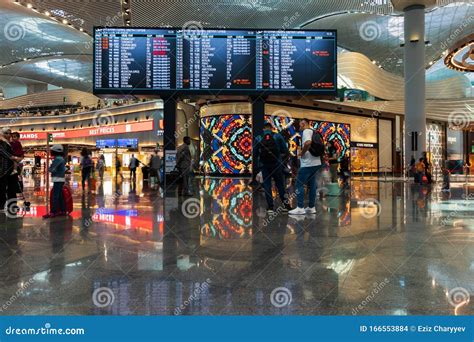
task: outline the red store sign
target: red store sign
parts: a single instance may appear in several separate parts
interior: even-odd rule
[[[46,140],[48,132],[52,134],[54,139],[65,139],[89,137],[108,135],[117,134],[150,131],[154,129],[154,123],[151,119],[150,121],[138,122],[128,124],[124,124],[87,128],[83,128],[72,130],[61,131],[45,132],[20,132],[20,140]]]

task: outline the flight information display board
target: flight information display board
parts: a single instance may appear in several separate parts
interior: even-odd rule
[[[176,66],[176,36],[174,30],[160,29],[109,28],[95,30],[94,69],[94,89],[109,89],[138,91],[148,89],[174,90],[176,82],[175,70]]]
[[[337,52],[336,31],[303,31],[223,29],[208,29],[192,32],[179,29],[125,28],[94,28],[94,94],[149,94],[166,95],[176,93],[218,93],[229,94],[284,93],[304,95],[311,93],[335,94],[336,88],[336,58]]]

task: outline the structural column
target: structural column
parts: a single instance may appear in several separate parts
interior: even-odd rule
[[[256,98],[251,98],[252,104],[252,128],[253,142],[255,143],[257,137],[261,135],[263,131],[265,112],[265,99],[261,97]],[[252,171],[253,175],[253,179],[255,179],[256,173],[257,170],[255,166],[257,162],[253,155],[252,162],[253,167]]]
[[[163,106],[164,128],[164,132],[163,136],[164,146],[163,150],[164,154],[164,179],[165,189],[168,189],[169,182],[169,178],[166,174],[166,155],[172,151],[176,150],[176,119],[177,101],[173,96],[168,98],[163,98],[164,108]]]
[[[405,40],[404,51],[405,100],[405,166],[408,167],[412,155],[414,155],[416,160],[421,157],[422,152],[426,151],[426,123],[425,100],[425,5],[412,5],[404,9],[404,36]]]

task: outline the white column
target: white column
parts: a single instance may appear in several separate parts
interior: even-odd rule
[[[405,165],[408,166],[412,155],[418,160],[426,149],[426,124],[425,101],[425,5],[413,5],[404,9],[404,36],[405,40],[404,51],[405,100]],[[417,142],[416,151],[412,151],[412,144]]]

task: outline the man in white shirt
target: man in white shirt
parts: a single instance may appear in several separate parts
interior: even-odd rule
[[[297,207],[289,212],[290,215],[294,215],[315,214],[316,212],[315,204],[316,200],[316,175],[321,167],[321,157],[312,155],[309,151],[311,144],[314,131],[310,127],[308,121],[305,119],[301,119],[299,124],[302,138],[301,141],[301,149],[298,155],[300,159],[300,166],[297,177],[296,182]],[[308,192],[309,200],[308,207],[304,208],[305,186],[308,186],[309,191]]]

